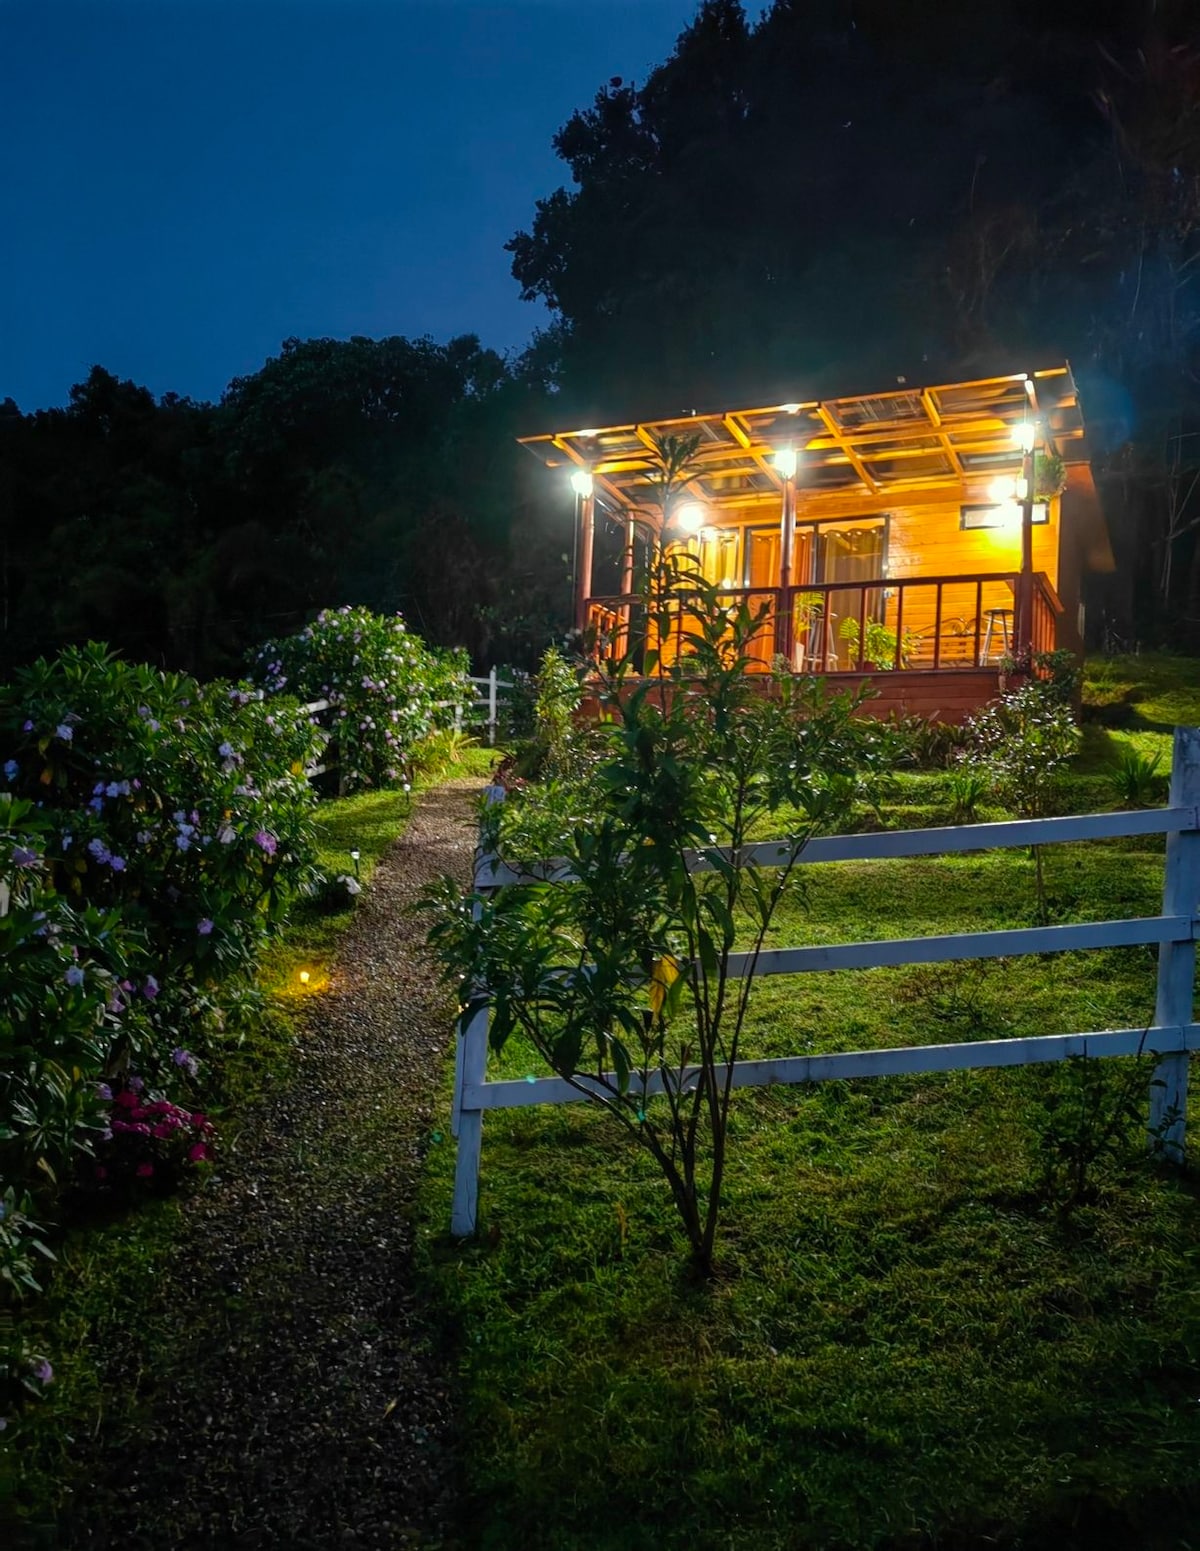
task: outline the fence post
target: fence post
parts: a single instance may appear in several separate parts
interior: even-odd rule
[[[489,674],[488,744],[494,747],[496,734],[498,698],[498,674],[497,669],[493,664]]]
[[[1151,1148],[1176,1162],[1184,1161],[1189,1056],[1186,1052],[1163,1057],[1155,1070],[1150,1101]],[[1193,1021],[1193,991],[1196,957],[1195,941],[1160,944],[1155,1021],[1156,1025],[1187,1026]],[[1195,917],[1200,899],[1200,831],[1168,833],[1166,844],[1163,903],[1163,914]],[[1200,807],[1200,728],[1175,727],[1169,805]]]
[[[486,1004],[461,1021],[457,1043],[452,1121],[452,1132],[457,1144],[451,1224],[451,1234],[465,1238],[474,1233],[476,1225],[479,1171],[482,1139],[482,1109],[468,1107],[464,1101],[466,1086],[480,1084],[485,1080],[488,1046],[489,1012]],[[488,886],[478,881],[494,857],[483,850],[482,839],[476,850],[473,883],[477,892],[483,892]],[[504,787],[488,786],[484,800],[489,806],[504,800]],[[476,902],[475,913],[477,920],[482,907]]]

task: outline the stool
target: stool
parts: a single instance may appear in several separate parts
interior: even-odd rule
[[[981,647],[981,664],[989,661],[994,633],[998,630],[1001,636],[1003,645],[1003,655],[1008,655],[1011,649],[1010,623],[1013,619],[1013,610],[1006,608],[994,608],[983,611],[986,624]]]

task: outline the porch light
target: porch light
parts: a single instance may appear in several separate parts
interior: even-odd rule
[[[687,502],[680,507],[675,515],[675,525],[683,532],[687,534],[697,534],[706,524],[707,514],[703,506],[696,502]]]
[[[594,486],[593,477],[587,469],[577,468],[570,474],[570,481],[572,488],[577,496],[584,498],[592,495]]]
[[[794,446],[789,444],[776,450],[774,457],[774,465],[777,472],[785,479],[791,479],[795,477],[797,469],[797,454]]]
[[[1036,423],[1029,421],[1025,421],[1015,427],[1012,434],[1013,446],[1027,455],[1032,452],[1036,444],[1037,432]]]

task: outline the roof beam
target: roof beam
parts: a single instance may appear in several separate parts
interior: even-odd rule
[[[938,433],[938,439],[950,462],[960,479],[965,478],[964,467],[948,435],[941,429],[942,419],[931,391],[927,389],[921,392],[921,402],[932,425]]]
[[[835,420],[824,404],[818,404],[816,412],[833,439],[835,444],[843,453],[865,488],[873,494],[879,494],[879,486],[857,455],[849,441],[843,437]]]
[[[727,431],[752,458],[761,471],[769,477],[776,489],[783,492],[783,480],[773,465],[769,463],[760,449],[756,449],[750,434],[734,413],[727,413],[723,418],[722,423]]]

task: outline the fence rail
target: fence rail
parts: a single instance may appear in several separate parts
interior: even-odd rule
[[[1193,1021],[1196,940],[1200,933],[1200,728],[1176,728],[1168,806],[1148,812],[1095,814],[946,828],[812,839],[801,850],[778,840],[747,847],[740,855],[714,849],[691,853],[694,870],[718,866],[718,856],[743,866],[889,859],[1155,834],[1167,835],[1162,911],[1158,916],[1041,927],[766,950],[757,956],[754,974],[792,974],[1095,949],[1136,944],[1160,946],[1154,1021],[1144,1027],[735,1062],[732,1086],[741,1087],[1028,1065],[1086,1056],[1153,1054],[1157,1062],[1150,1089],[1149,1130],[1166,1157],[1183,1160],[1189,1059],[1200,1047],[1200,1025]],[[462,1021],[458,1038],[452,1125],[458,1148],[451,1231],[463,1237],[475,1230],[483,1111],[582,1100],[616,1077],[599,1073],[516,1081],[487,1080],[488,1012],[485,1004]],[[519,874],[480,847],[476,860],[475,887],[482,894],[538,882],[568,885],[572,876],[560,858]],[[746,973],[751,955],[731,955],[730,973]],[[655,1072],[643,1088],[648,1097],[662,1089],[663,1076]],[[694,1071],[670,1069],[671,1083],[694,1081]],[[489,801],[502,801],[502,789],[489,788]]]
[[[434,702],[434,710],[454,710],[453,724],[455,732],[462,732],[467,725],[485,727],[489,746],[495,745],[503,691],[509,691],[514,687],[511,681],[500,679],[494,667],[487,676],[469,678],[469,682],[478,690],[465,712],[461,702],[453,701]],[[338,769],[338,763],[319,760],[306,767],[305,773],[309,781]],[[313,717],[332,708],[328,699],[319,699],[301,706],[301,711]]]

